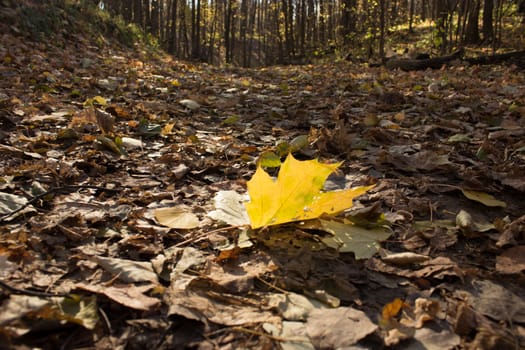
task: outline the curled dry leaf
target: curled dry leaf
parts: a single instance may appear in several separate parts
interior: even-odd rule
[[[380,251],[381,256],[381,260],[388,263],[396,265],[403,265],[416,264],[424,262],[430,260],[430,256],[410,252],[392,253],[382,249]]]

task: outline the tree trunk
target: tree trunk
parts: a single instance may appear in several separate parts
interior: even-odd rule
[[[126,22],[131,22],[133,17],[133,13],[131,4],[127,1],[124,1],[122,5],[123,7],[122,9],[123,13],[123,17]]]
[[[379,23],[380,29],[379,27],[380,32],[379,41],[379,55],[382,60],[385,56],[385,39],[386,25],[385,21],[386,17],[385,11],[386,13],[386,6],[385,1],[387,0],[379,0],[379,7],[380,5],[379,12],[380,16]]]
[[[143,14],[143,27],[142,25],[143,30],[148,31],[150,30],[151,26],[150,0],[143,0],[142,8]]]
[[[171,13],[171,22],[169,40],[168,48],[168,52],[172,54],[176,53],[178,45],[177,42],[178,41],[177,36],[177,20],[178,14],[177,1],[179,0],[172,0]]]
[[[248,67],[248,55],[250,54],[248,51],[247,33],[248,19],[248,0],[242,0],[241,3],[240,15],[241,19],[239,31],[239,38],[241,42],[242,48],[242,63],[243,67]]]
[[[413,33],[413,23],[415,7],[415,0],[409,0],[409,32]]]
[[[418,70],[422,70],[430,68],[433,69],[439,69],[445,64],[450,62],[461,58],[463,54],[463,50],[458,50],[450,55],[418,60],[419,59],[391,59],[386,62],[385,66],[390,69],[394,69],[398,68],[407,71]]]
[[[187,3],[184,1],[181,2],[182,8],[180,9],[179,32],[179,42],[181,45],[181,51],[183,51],[178,54],[184,58],[189,58],[190,54],[190,40],[188,31],[188,27],[186,18],[186,14],[188,11],[187,7],[188,7]]]
[[[342,3],[341,28],[341,34],[343,38],[343,44],[349,44],[352,35],[356,30],[356,0],[343,0]]]
[[[143,23],[143,19],[142,4],[142,0],[133,0],[133,22],[142,29]]]
[[[226,63],[231,63],[233,58],[233,39],[234,41],[233,23],[234,15],[233,17],[234,7],[234,0],[225,0],[226,4],[224,24],[224,29],[225,55],[225,59]]]
[[[200,0],[192,0],[191,36],[192,50],[191,57],[194,59],[201,59],[200,35],[201,9],[201,5]]]
[[[464,43],[469,44],[477,44],[481,41],[479,31],[479,24],[478,26],[480,11],[480,0],[472,0],[469,7],[466,10],[468,14],[468,18],[467,20],[464,41]]]
[[[486,43],[493,39],[494,28],[493,25],[493,16],[494,4],[494,0],[485,0],[484,2],[483,15],[483,22],[482,27],[483,39]]]
[[[151,8],[150,25],[150,31],[154,37],[160,37],[159,27],[160,15],[159,0],[152,0],[151,3]]]

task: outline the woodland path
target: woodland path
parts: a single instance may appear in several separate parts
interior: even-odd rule
[[[80,38],[75,45],[27,44],[4,34],[0,51],[0,340],[1,349],[36,347],[47,349],[276,349],[367,349],[395,348],[410,349],[525,349],[525,128],[525,73],[515,66],[459,66],[414,72],[370,68],[348,62],[253,69],[222,68],[178,62],[155,52],[123,50],[113,45],[94,46]],[[206,215],[214,209],[213,196],[228,189],[243,194],[260,155],[305,139],[294,151],[295,158],[345,162],[327,184],[333,188],[376,183],[376,187],[354,201],[354,209],[344,215],[370,228],[387,224],[392,233],[374,256],[365,260],[322,246],[319,232],[293,223],[256,231],[226,226]],[[196,214],[199,223],[192,229],[168,228],[155,220],[154,209],[176,205],[184,213]]]

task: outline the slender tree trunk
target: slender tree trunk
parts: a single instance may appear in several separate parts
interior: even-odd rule
[[[467,8],[468,17],[466,25],[465,33],[464,42],[468,44],[477,44],[481,41],[479,31],[479,26],[480,4],[480,0],[471,0],[469,8]]]
[[[177,1],[179,0],[172,0],[171,13],[171,22],[169,40],[168,52],[172,53],[173,54],[177,52],[178,45],[177,30],[177,22],[178,12]]]
[[[493,22],[494,0],[484,0],[483,15],[483,22],[482,27],[483,39],[486,43],[493,39],[494,29]]]
[[[248,49],[248,57],[247,66],[251,68],[252,62],[253,50],[254,38],[255,24],[257,9],[257,2],[253,1],[251,5],[250,17],[248,29],[249,42]]]
[[[201,4],[200,0],[192,0],[191,36],[192,51],[191,56],[194,59],[200,59],[201,57],[200,37],[201,13]]]
[[[248,55],[247,31],[248,19],[248,5],[247,0],[241,0],[240,15],[239,38],[241,45],[241,59],[243,67],[247,67]]]
[[[224,31],[225,53],[225,57],[226,63],[232,63],[233,59],[234,41],[234,12],[235,0],[225,0],[226,2]]]
[[[150,31],[151,25],[151,23],[150,0],[143,0],[142,8],[143,14],[143,19],[142,24],[143,22],[142,29],[145,31]]]
[[[385,56],[385,44],[386,22],[386,5],[385,0],[379,0],[379,7],[380,5],[379,12],[380,17],[379,20],[380,31],[379,42],[379,55],[382,60]]]
[[[126,22],[131,22],[133,18],[133,12],[131,4],[127,1],[125,1],[122,6],[123,6],[122,11],[123,9],[123,17]]]
[[[409,32],[413,33],[413,25],[415,6],[415,0],[409,0]]]
[[[151,32],[153,36],[160,38],[161,37],[159,29],[160,29],[159,25],[160,21],[160,7],[159,0],[152,0],[151,2],[151,6],[150,27],[150,32]]]
[[[342,0],[341,28],[341,34],[344,44],[349,44],[352,35],[356,30],[356,0]]]
[[[179,42],[182,46],[181,47],[182,51],[181,54],[183,58],[190,58],[190,40],[188,30],[188,26],[186,18],[187,8],[188,6],[186,2],[182,1],[182,7],[180,10],[180,19],[179,21],[180,25],[179,32]]]
[[[138,26],[141,28],[143,27],[143,17],[142,4],[142,0],[133,0],[133,22]]]

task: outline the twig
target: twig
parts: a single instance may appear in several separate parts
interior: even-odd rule
[[[107,315],[102,308],[99,307],[98,310],[102,318],[107,329],[109,335],[113,335],[114,334],[113,331],[110,321]]]
[[[296,342],[307,343],[308,340],[304,338],[299,338],[276,336],[270,334],[257,331],[237,326],[229,327],[223,328],[213,332],[206,334],[207,337],[217,334],[223,333],[228,331],[232,331],[241,332],[253,335],[261,336],[262,337],[266,337],[273,340],[281,342]]]
[[[266,281],[259,277],[256,277],[257,279],[258,280],[269,287],[278,291],[286,295],[288,295],[290,292],[283,289],[277,286]]]
[[[242,227],[242,225],[240,226],[229,226],[202,233],[202,234],[190,238],[178,243],[173,246],[175,247],[179,247],[192,243],[197,243],[205,239],[211,234],[226,231],[233,230]]]
[[[70,295],[66,293],[52,293],[35,291],[26,289],[18,288],[11,286],[8,284],[0,280],[0,287],[12,294],[21,295],[27,295],[47,298],[48,297],[70,297]]]

